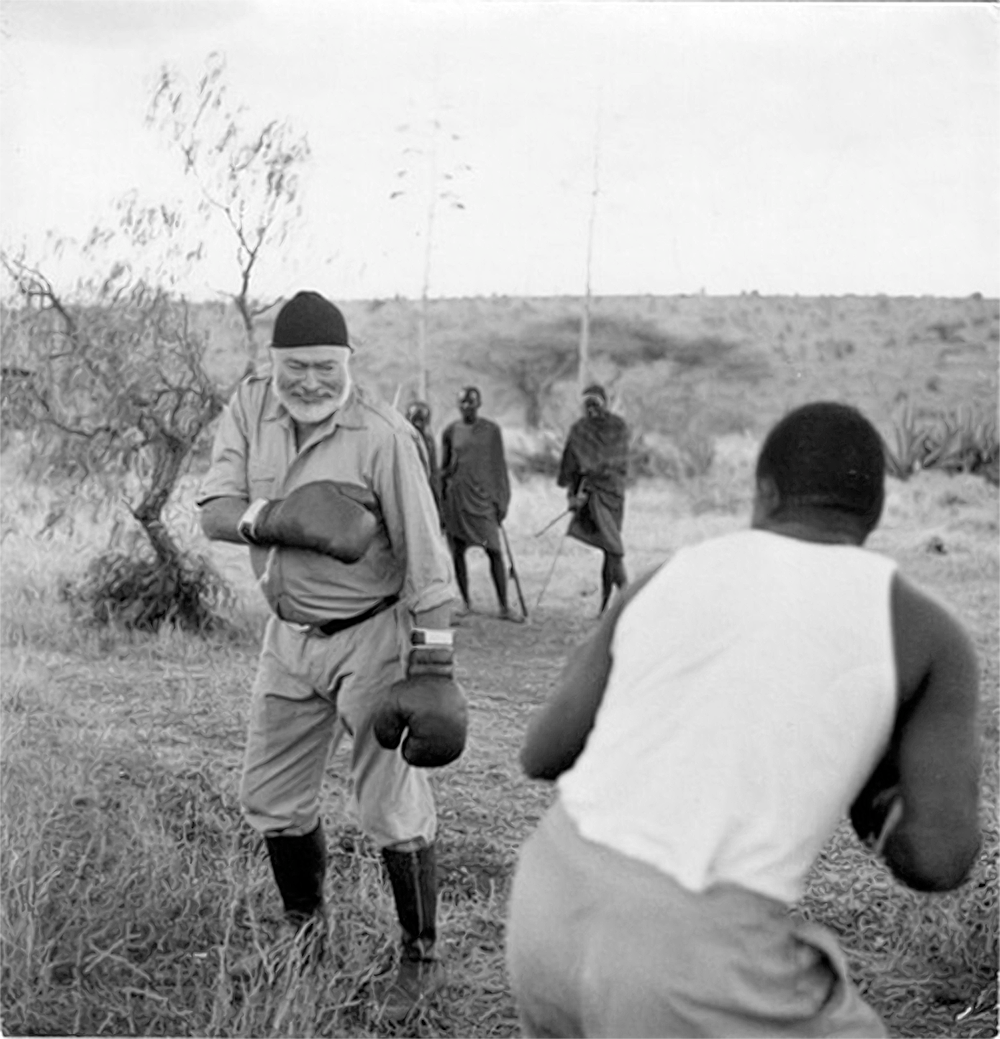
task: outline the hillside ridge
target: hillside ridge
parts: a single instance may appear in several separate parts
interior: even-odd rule
[[[921,296],[762,296],[752,292],[739,295],[598,296],[591,299],[592,377],[608,385],[619,411],[631,422],[668,434],[696,422],[710,433],[760,432],[789,408],[810,399],[838,399],[854,403],[883,426],[903,402],[928,413],[971,405],[991,413],[996,411],[1000,301],[975,294],[960,298]],[[430,298],[427,309],[428,396],[436,432],[458,415],[454,401],[462,385],[479,384],[484,396],[483,413],[512,428],[531,424],[562,431],[577,413],[575,352],[583,303],[581,297],[492,297]],[[419,301],[399,298],[340,301],[356,350],[353,367],[358,378],[384,398],[403,406],[416,396]],[[208,337],[206,365],[221,382],[237,376],[243,365],[241,330],[234,312],[221,304],[204,304],[200,322]],[[542,401],[535,423],[529,422],[531,379],[541,379],[555,352],[570,352],[569,362],[540,390]],[[260,342],[269,341],[274,309],[258,323]],[[634,355],[652,340],[661,344],[647,361]]]

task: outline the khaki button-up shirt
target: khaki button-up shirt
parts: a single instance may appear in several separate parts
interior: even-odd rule
[[[351,485],[357,496],[381,521],[374,541],[360,561],[348,564],[320,554],[286,547],[251,548],[251,561],[267,600],[279,617],[290,622],[315,623],[359,614],[389,595],[399,594],[413,613],[436,608],[457,598],[451,561],[440,528],[438,514],[416,442],[416,431],[400,414],[354,387],[344,405],[297,449],[293,420],[274,394],[268,374],[244,379],[219,419],[210,466],[201,486],[198,505],[222,496],[281,499],[303,484],[319,480],[332,480]]]

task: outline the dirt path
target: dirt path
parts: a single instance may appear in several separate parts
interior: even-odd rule
[[[499,891],[505,891],[517,849],[551,798],[552,786],[525,780],[518,762],[519,748],[532,711],[546,699],[572,649],[584,639],[594,620],[553,613],[540,622],[515,625],[485,614],[474,614],[464,619],[457,631],[458,675],[470,701],[470,728],[466,752],[457,764],[434,777],[441,813],[443,857],[442,866],[446,871],[450,862],[477,878],[475,885],[482,893],[492,880]]]

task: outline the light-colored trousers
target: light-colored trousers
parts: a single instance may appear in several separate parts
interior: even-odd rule
[[[879,1037],[887,1034],[877,1014],[865,1004],[847,975],[845,960],[831,932],[792,916],[785,905],[734,886],[717,887],[698,895],[683,888],[659,870],[581,837],[558,801],[522,848],[512,890],[507,931],[508,969],[525,1037],[809,1037],[816,1036]]]
[[[240,798],[248,822],[261,834],[305,835],[313,830],[319,821],[321,788],[338,716],[352,738],[351,795],[361,829],[380,847],[421,839],[429,844],[435,837],[436,817],[433,795],[425,771],[408,766],[398,750],[383,750],[372,733],[372,713],[378,695],[403,675],[402,655],[409,635],[409,613],[401,603],[367,621],[328,637],[307,633],[272,616],[267,625],[253,689]]]

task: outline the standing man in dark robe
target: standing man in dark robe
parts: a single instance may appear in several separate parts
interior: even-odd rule
[[[451,550],[458,584],[466,612],[471,611],[465,553],[472,546],[480,546],[487,552],[493,582],[500,607],[500,619],[515,621],[519,619],[508,607],[506,574],[501,551],[500,525],[506,517],[511,495],[501,430],[495,422],[477,415],[482,402],[479,389],[471,386],[463,389],[457,402],[462,418],[450,424],[443,432],[441,465],[444,526]]]
[[[625,421],[608,410],[606,392],[600,385],[592,384],[585,389],[583,396],[583,415],[571,428],[562,455],[557,484],[567,489],[569,509],[574,513],[567,534],[603,551],[601,613],[606,609],[613,587],[624,589],[627,584],[621,533],[623,521],[625,484],[627,476],[630,433]]]
[[[414,400],[407,408],[406,417],[414,428],[418,431],[423,449],[421,455],[440,517],[442,512],[441,477],[434,438],[430,428],[431,412],[430,405],[421,400]]]

